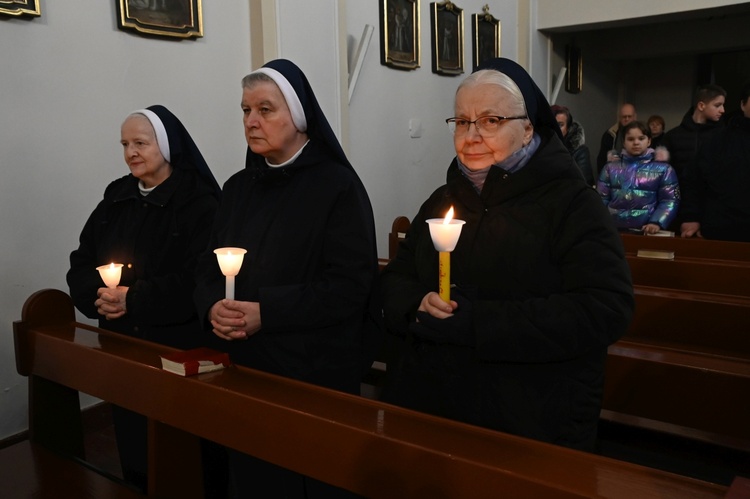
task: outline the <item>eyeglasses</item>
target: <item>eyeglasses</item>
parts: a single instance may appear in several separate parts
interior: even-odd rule
[[[474,124],[479,134],[485,136],[495,133],[500,127],[502,123],[508,120],[527,119],[527,116],[515,116],[511,117],[495,116],[484,116],[472,121],[466,119],[453,117],[445,120],[448,125],[450,131],[455,135],[461,136],[467,133],[471,124]]]

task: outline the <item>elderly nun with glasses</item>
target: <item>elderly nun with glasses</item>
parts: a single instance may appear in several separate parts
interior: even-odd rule
[[[627,330],[634,307],[632,284],[620,237],[595,191],[588,186],[563,143],[548,102],[526,71],[509,59],[491,59],[460,83],[455,95],[454,117],[446,120],[453,135],[456,154],[447,171],[447,181],[422,204],[407,235],[381,277],[387,330],[399,338],[399,354],[388,362],[389,377],[383,395],[385,401],[467,423],[577,449],[593,450],[601,403],[607,348]],[[452,206],[455,218],[465,221],[455,249],[450,255],[451,294],[447,302],[437,293],[439,258],[425,220],[444,217]]]

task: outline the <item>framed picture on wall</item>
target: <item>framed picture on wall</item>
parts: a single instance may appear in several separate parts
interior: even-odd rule
[[[397,69],[411,70],[420,67],[420,0],[380,0],[381,44],[381,64]]]
[[[495,58],[500,57],[501,49],[501,26],[500,21],[492,16],[489,12],[489,6],[486,4],[483,8],[481,14],[472,14],[472,56],[473,70],[475,70],[485,61]]]
[[[115,0],[117,7],[118,28],[125,30],[134,30],[142,34],[180,38],[203,37],[202,0]]]
[[[39,4],[39,0],[0,0],[0,14],[4,15],[21,16],[41,16],[41,10]]]
[[[583,80],[582,77],[582,70],[583,62],[580,48],[574,45],[566,45],[566,66],[567,70],[566,75],[566,90],[567,92],[576,94],[581,92]]]
[[[430,4],[431,23],[432,61],[432,70],[435,74],[454,76],[464,72],[464,35],[463,10],[449,0],[441,2],[434,2]]]

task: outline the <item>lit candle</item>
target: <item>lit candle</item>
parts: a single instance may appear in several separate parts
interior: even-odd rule
[[[462,227],[465,221],[461,220],[453,219],[454,210],[452,206],[447,213],[444,219],[429,219],[425,221],[429,224],[430,234],[435,248],[439,253],[439,296],[446,302],[450,302],[450,253],[454,250],[460,236]]]
[[[97,268],[104,283],[108,288],[116,288],[120,281],[123,264],[115,263],[110,263],[109,265],[105,265],[97,267]]]
[[[222,273],[226,278],[225,293],[226,299],[234,299],[234,293],[235,277],[239,272],[243,261],[244,255],[247,251],[243,248],[229,247],[219,248],[214,250]]]

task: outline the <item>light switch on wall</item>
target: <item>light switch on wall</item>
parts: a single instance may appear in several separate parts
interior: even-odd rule
[[[421,138],[423,131],[421,120],[417,119],[409,119],[409,133],[411,138]]]

